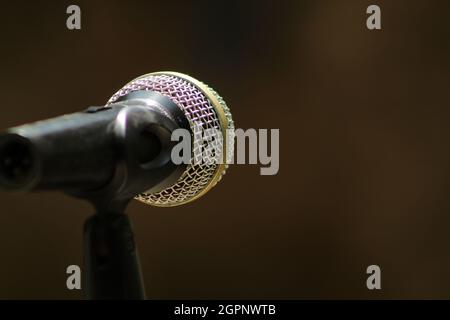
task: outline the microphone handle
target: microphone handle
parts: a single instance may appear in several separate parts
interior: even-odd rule
[[[86,189],[94,189],[103,185],[108,181],[114,172],[116,155],[115,137],[108,128],[110,124],[114,122],[118,114],[123,109],[122,104],[112,107],[92,107],[83,112],[69,114],[8,129],[0,134],[0,186],[10,191],[24,191],[75,188]]]
[[[111,299],[115,300],[120,299],[127,299],[140,300],[145,299],[145,292],[141,272],[137,249],[133,238],[133,234],[129,220],[126,214],[120,213],[100,212],[87,219],[84,228],[85,278],[85,284],[84,286],[87,299]]]

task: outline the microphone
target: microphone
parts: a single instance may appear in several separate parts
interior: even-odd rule
[[[26,191],[59,189],[76,196],[87,198],[97,205],[97,200],[106,198],[124,202],[133,197],[147,204],[162,207],[181,205],[197,199],[211,189],[221,178],[227,168],[226,160],[219,163],[195,163],[195,148],[204,148],[211,144],[221,143],[222,156],[229,159],[234,149],[234,126],[230,110],[224,101],[212,88],[189,76],[174,72],[156,72],[139,77],[127,84],[110,98],[106,106],[89,108],[85,111],[17,127],[5,131],[0,137],[0,187],[14,191]],[[171,151],[175,144],[170,135],[178,128],[186,129],[193,135],[197,131],[217,130],[222,133],[223,140],[205,141],[200,145],[193,145],[191,163],[175,165],[171,160]],[[98,205],[105,206],[103,202]]]
[[[8,129],[0,134],[0,188],[10,191],[59,190],[92,203],[97,213],[86,221],[84,230],[86,297],[96,299],[141,299],[145,297],[137,252],[128,218],[122,213],[127,205],[133,198],[153,206],[170,207],[188,203],[201,197],[219,182],[227,169],[227,160],[232,158],[234,149],[234,124],[228,105],[214,90],[202,82],[182,73],[172,72],[155,72],[138,77],[127,84],[112,96],[105,106],[90,107],[83,111]],[[188,163],[175,163],[172,159],[172,152],[176,144],[171,135],[178,129],[185,129],[192,138],[200,132],[214,131],[222,134],[220,138],[205,139],[199,144],[191,139],[191,154]],[[197,155],[210,147],[219,152],[218,157],[221,161],[211,162],[197,161]]]

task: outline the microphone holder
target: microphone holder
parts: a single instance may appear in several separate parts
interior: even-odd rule
[[[124,211],[129,202],[138,194],[144,192],[159,192],[174,184],[186,169],[186,164],[176,165],[171,160],[171,151],[175,143],[171,139],[172,132],[179,128],[190,128],[182,110],[167,97],[152,91],[134,91],[105,107],[91,107],[84,111],[10,129],[0,135],[0,186],[6,190],[21,191],[46,190],[61,190],[68,194],[89,201],[97,212],[86,220],[84,227],[85,281],[86,298],[91,299],[145,299],[145,294],[137,251],[130,222]]]
[[[136,194],[145,190],[162,190],[164,186],[173,184],[185,169],[185,165],[177,166],[172,163],[170,157],[173,144],[169,135],[178,127],[187,127],[186,123],[176,123],[157,111],[139,106],[139,99],[155,100],[165,104],[173,114],[178,115],[177,119],[182,119],[177,107],[165,98],[150,92],[135,92],[123,98],[128,104],[128,108],[115,127],[116,145],[120,160],[117,164],[113,178],[105,187],[93,192],[76,192],[72,195],[84,198],[91,202],[96,208],[96,214],[87,219],[84,228],[84,245],[86,274],[85,279],[86,298],[91,299],[145,299],[145,292],[137,250],[128,216],[123,211]],[[132,100],[137,98],[138,106],[133,106]]]
[[[72,195],[83,198],[91,202],[96,209],[96,213],[86,220],[84,227],[85,282],[86,298],[91,299],[145,299],[145,292],[139,259],[130,221],[124,211],[129,202],[140,192],[147,190],[157,191],[163,189],[167,185],[172,185],[185,169],[185,166],[177,166],[171,162],[170,156],[173,143],[170,138],[171,133],[180,125],[155,110],[134,106],[132,102],[128,101],[128,108],[123,116],[117,121],[120,125],[115,125],[116,147],[119,160],[116,166],[114,175],[111,181],[104,187],[95,191],[82,192],[76,191]],[[165,99],[149,92],[136,92],[124,99],[142,98]],[[175,106],[171,105],[172,110],[177,110]],[[164,101],[165,105],[169,105],[169,101]]]

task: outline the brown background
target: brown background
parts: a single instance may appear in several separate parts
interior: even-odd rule
[[[1,128],[80,110],[90,105],[102,105],[122,85],[141,74],[162,70],[173,70],[191,74],[218,89],[230,106],[238,128],[281,128],[281,167],[277,176],[260,176],[258,166],[233,166],[221,183],[200,201],[173,209],[159,209],[134,201],[127,210],[134,224],[149,298],[450,298],[450,177],[449,126],[450,34],[448,1],[329,1],[75,1],[82,9],[82,31],[70,31],[65,28],[67,1],[2,4],[0,24]],[[0,193],[0,298],[81,298],[83,293],[65,289],[65,268],[71,264],[82,265],[82,223],[93,212],[89,205],[59,193],[19,194]],[[370,263],[382,266],[382,291],[367,291],[365,269]],[[382,31],[368,31],[365,25],[366,9],[372,3],[382,7]]]

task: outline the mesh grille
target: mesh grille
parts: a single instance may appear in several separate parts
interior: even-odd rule
[[[113,103],[121,97],[133,91],[140,90],[149,90],[157,92],[169,98],[182,109],[190,124],[194,136],[199,132],[204,132],[209,129],[221,130],[221,125],[217,114],[212,104],[202,91],[189,81],[173,75],[158,74],[145,76],[137,79],[128,84],[111,97],[107,104]],[[199,159],[194,157],[194,155],[201,155],[201,149],[204,145],[194,143],[192,148],[193,154],[191,158],[191,162],[186,169],[175,185],[157,193],[142,193],[135,198],[150,205],[165,206],[177,205],[191,200],[207,187],[215,175],[219,167],[218,163],[198,163]],[[228,128],[234,128],[229,110],[222,98],[217,93],[210,89],[219,101],[221,109],[222,107],[228,120]],[[219,139],[215,139],[209,143],[215,144],[215,150],[223,150],[222,145],[223,141]],[[228,147],[235,140],[226,138]],[[233,149],[227,153],[227,159],[233,151]]]

